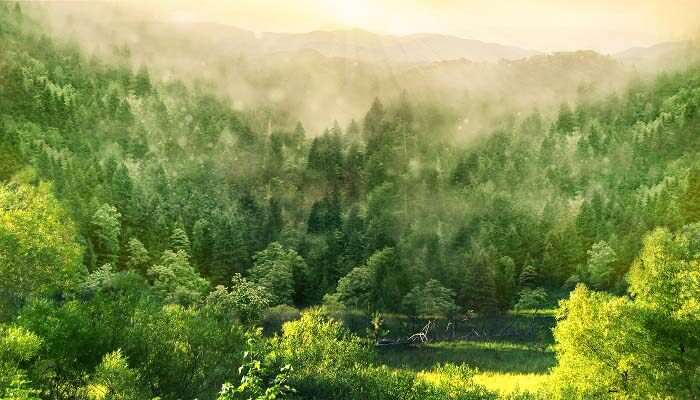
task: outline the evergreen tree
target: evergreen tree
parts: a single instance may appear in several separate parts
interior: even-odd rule
[[[106,264],[110,264],[115,265],[119,254],[119,238],[121,230],[121,226],[120,222],[121,214],[112,206],[108,204],[104,204],[96,211],[91,220],[92,236],[92,243],[95,250],[97,267]]]
[[[176,227],[172,232],[169,239],[169,246],[172,251],[177,252],[181,251],[189,256],[192,252],[191,248],[191,244],[189,239],[184,229],[180,227]]]
[[[575,126],[575,118],[567,102],[563,102],[560,106],[558,116],[556,122],[556,128],[559,132],[566,133],[570,133],[574,130]]]
[[[692,167],[688,173],[687,184],[686,188],[680,199],[680,208],[684,219],[686,223],[691,223],[700,221],[700,168],[696,167]]]
[[[133,269],[138,270],[144,272],[148,269],[149,265],[150,259],[148,252],[142,243],[136,238],[132,238],[128,241],[127,248],[127,252],[128,256],[126,264],[128,269]]]

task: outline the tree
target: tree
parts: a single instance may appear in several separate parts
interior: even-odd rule
[[[37,358],[42,345],[42,340],[39,336],[28,330],[17,326],[6,326],[0,325],[0,397],[11,399],[22,399],[33,400],[39,398],[32,396],[39,392],[26,387],[27,382],[27,371],[23,369]]]
[[[184,229],[178,227],[173,229],[172,233],[169,239],[169,244],[170,248],[173,252],[177,252],[182,251],[188,255],[190,255],[192,252],[190,241]]]
[[[539,279],[539,275],[536,268],[533,266],[529,265],[524,267],[520,274],[518,279],[518,283],[521,287],[526,288],[531,288],[538,284]]]
[[[136,238],[131,238],[127,245],[127,252],[128,256],[126,264],[128,269],[138,270],[143,272],[147,271],[150,262],[150,258],[147,250],[143,244]]]
[[[493,273],[488,266],[488,257],[480,250],[476,250],[465,258],[465,271],[461,281],[458,298],[458,305],[465,310],[471,310],[479,312],[490,313],[497,310],[497,305],[495,296],[496,290]]]
[[[513,298],[515,294],[516,284],[516,277],[515,264],[512,258],[504,256],[497,260],[494,280],[497,304],[499,312],[505,312],[509,310],[513,302]]]
[[[25,171],[23,176],[18,175],[8,184],[0,186],[0,277],[0,317],[12,311],[28,296],[50,295],[72,287],[85,271],[82,265],[82,249],[77,240],[77,232],[65,211],[51,193],[51,185],[44,183],[34,186],[24,183],[33,176],[33,171]]]
[[[559,111],[556,123],[556,129],[563,133],[570,133],[574,130],[575,126],[575,118],[567,102],[562,102]]]
[[[695,344],[700,343],[700,305],[697,301],[700,295],[700,225],[691,225],[674,234],[663,228],[657,229],[645,237],[643,249],[631,269],[629,292],[631,297],[617,297],[601,292],[592,292],[580,284],[560,307],[555,334],[558,365],[553,374],[562,392],[568,397],[575,393],[580,398],[589,398],[617,392],[623,398],[649,398],[653,397],[675,399],[697,398],[700,393],[700,375],[696,367],[700,364],[700,351]]]
[[[150,268],[147,273],[149,277],[153,282],[153,289],[165,303],[170,303],[186,305],[197,303],[200,301],[209,289],[209,284],[205,279],[201,277],[189,263],[189,257],[185,252],[181,250],[176,253],[170,250],[166,250],[163,255],[160,264]]]
[[[254,282],[268,290],[271,296],[271,305],[288,304],[292,304],[292,297],[295,291],[295,285],[300,285],[304,279],[307,271],[307,266],[305,261],[292,249],[287,249],[277,242],[273,242],[265,249],[255,254],[254,258],[255,262],[250,272],[250,277]]]
[[[231,284],[230,289],[226,289],[223,285],[219,285],[207,296],[206,305],[211,308],[219,315],[224,315],[233,320],[238,320],[244,323],[252,323],[258,320],[260,316],[270,303],[270,294],[265,288],[247,280],[239,274],[234,274],[231,280]]]
[[[120,348],[118,350],[107,354],[103,357],[102,362],[95,368],[95,372],[84,391],[86,398],[97,400],[111,400],[149,398],[152,396],[142,383],[140,375],[136,370],[129,368],[126,357],[122,353]]]
[[[687,186],[680,199],[679,199],[682,215],[686,223],[700,222],[700,168],[696,166],[691,168],[688,174],[687,182]]]
[[[372,291],[370,297],[370,304],[374,309],[383,311],[387,310],[394,311],[400,308],[404,291],[407,285],[407,281],[396,251],[394,248],[388,247],[374,253],[369,259],[366,265],[372,277]]]
[[[120,220],[121,214],[112,206],[108,204],[104,204],[96,211],[91,220],[92,238],[92,242],[95,250],[97,267],[109,263],[115,266],[119,253],[119,238],[121,230]]]
[[[525,288],[519,293],[519,297],[517,302],[514,307],[516,311],[527,310],[532,310],[535,314],[546,305],[547,299],[548,298],[547,293],[544,288],[529,289],[531,288]]]
[[[336,291],[339,301],[343,304],[347,306],[366,311],[370,309],[370,297],[372,293],[374,279],[370,270],[367,266],[353,268],[346,276],[339,279]]]
[[[439,281],[431,279],[424,285],[417,285],[405,296],[402,305],[407,312],[411,315],[424,316],[449,316],[457,311],[457,307],[454,302],[456,292],[441,285]]]
[[[613,270],[612,265],[617,259],[615,251],[605,242],[601,241],[602,242],[595,243],[588,252],[589,258],[587,265],[587,280],[593,287],[600,288],[610,287],[611,283],[611,278]]]
[[[139,69],[137,73],[134,78],[134,91],[137,96],[142,96],[151,92],[152,87],[151,83],[150,76],[148,69],[144,64]]]
[[[383,105],[379,99],[380,98],[375,98],[366,115],[365,115],[363,127],[365,136],[367,138],[379,133],[381,126],[385,113]]]

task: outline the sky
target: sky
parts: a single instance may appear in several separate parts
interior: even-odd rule
[[[319,29],[356,28],[387,34],[438,33],[522,47],[546,52],[562,50],[591,49],[606,53],[616,52],[635,46],[647,46],[661,42],[697,37],[700,32],[700,0],[366,0],[149,0],[145,1],[119,0],[140,8],[151,18],[184,22],[209,22],[220,23],[260,32],[306,32]]]

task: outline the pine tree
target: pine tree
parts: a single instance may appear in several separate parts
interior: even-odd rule
[[[700,221],[700,168],[696,166],[691,168],[688,174],[687,185],[685,190],[680,199],[680,208],[684,219],[686,223],[691,223]]]
[[[496,286],[493,273],[488,266],[488,260],[486,254],[481,250],[475,250],[465,258],[464,270],[458,294],[458,305],[464,310],[471,310],[483,313],[490,313],[495,312],[498,308],[496,297]]]
[[[120,221],[121,215],[116,208],[108,204],[103,204],[95,213],[92,218],[91,224],[92,232],[92,242],[95,250],[97,266],[98,268],[105,264],[109,264],[116,265],[119,252],[119,238],[121,230],[121,226]]]
[[[192,252],[191,248],[191,244],[189,239],[186,233],[182,227],[176,227],[172,232],[169,239],[169,247],[173,252],[177,252],[181,251],[189,256]]]
[[[148,269],[150,260],[149,255],[147,250],[141,242],[136,238],[132,238],[128,241],[127,248],[127,253],[128,257],[126,262],[127,268],[139,270],[145,273]]]
[[[569,106],[566,102],[561,103],[556,123],[556,128],[559,132],[566,133],[570,133],[574,130],[575,126],[575,118]]]
[[[364,120],[363,129],[366,140],[374,135],[378,134],[380,131],[382,123],[385,113],[383,105],[379,99],[380,98],[375,98],[369,110],[365,116]]]

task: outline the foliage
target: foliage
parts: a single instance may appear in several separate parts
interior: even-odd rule
[[[618,260],[615,251],[606,242],[602,241],[601,242],[595,243],[588,252],[589,258],[587,265],[587,270],[588,280],[593,287],[600,288],[605,288],[610,286],[610,278],[613,272],[612,263]]]
[[[90,380],[89,386],[85,388],[86,398],[98,400],[108,399],[112,399],[116,400],[121,399],[146,399],[151,397],[142,385],[140,377],[137,371],[130,369],[126,359],[120,350],[104,355],[101,363],[96,367],[94,375]]]
[[[218,400],[233,400],[237,399],[266,400],[283,399],[289,394],[294,393],[294,389],[287,384],[290,375],[293,371],[292,367],[288,364],[280,368],[279,373],[269,380],[270,371],[268,370],[269,366],[265,364],[259,351],[259,345],[254,338],[248,339],[248,349],[244,355],[244,362],[238,371],[240,377],[240,384],[236,386],[230,383],[225,383],[222,388],[219,394]]]
[[[697,301],[700,297],[698,247],[700,237],[698,225],[691,225],[674,234],[667,229],[656,229],[645,238],[642,252],[630,271],[630,297],[614,297],[608,294],[591,292],[581,284],[562,305],[558,316],[560,320],[555,331],[559,364],[554,373],[558,380],[560,396],[583,398],[594,396],[605,396],[613,398],[694,398],[700,391],[700,376],[698,370],[700,355],[697,345],[700,341]]]
[[[42,343],[41,338],[29,331],[20,327],[12,326],[4,326],[0,325],[0,397],[4,399],[36,399],[32,396],[39,392],[26,386],[31,382],[27,382],[26,371],[21,368],[38,355]]]
[[[320,303],[382,313],[401,311],[402,301],[415,314],[444,314],[473,310],[482,314],[542,306],[545,294],[541,289],[584,282],[599,290],[629,291],[619,298],[578,285],[559,312],[556,334],[559,365],[555,368],[551,395],[563,398],[698,398],[698,259],[699,227],[682,225],[698,221],[700,178],[697,164],[700,118],[700,69],[696,66],[632,83],[629,88],[608,97],[581,95],[541,114],[470,98],[475,110],[499,109],[498,122],[485,121],[467,145],[456,135],[473,110],[459,110],[421,98],[375,99],[360,124],[334,125],[321,134],[307,134],[291,113],[265,108],[238,109],[203,85],[164,79],[144,65],[135,69],[124,45],[115,50],[115,62],[81,53],[77,46],[54,38],[16,4],[0,3],[0,300],[2,396],[55,398],[108,397],[214,398],[237,367],[250,328],[271,305],[306,306]],[[273,388],[280,365],[294,365],[295,373],[280,377],[302,398],[395,399],[490,398],[494,395],[472,382],[470,370],[443,365],[441,374],[452,378],[432,383],[410,370],[377,366],[370,345],[315,308],[285,325],[280,336],[245,369],[246,383]],[[575,53],[562,58],[585,62],[584,54]],[[277,307],[267,315],[294,311]]]
[[[271,305],[287,304],[291,304],[295,288],[295,282],[301,279],[299,277],[295,280],[295,276],[305,275],[307,266],[303,259],[293,249],[286,249],[280,244],[275,242],[270,244],[267,248],[259,252],[254,256],[255,262],[250,272],[251,279],[258,284],[265,288],[271,294]]]
[[[299,319],[301,315],[300,311],[294,307],[283,304],[264,310],[260,318],[260,325],[264,328],[265,332],[279,332],[285,323]]]
[[[359,309],[368,309],[370,305],[370,297],[372,289],[373,279],[370,269],[365,266],[361,267],[356,267],[345,276],[339,280],[337,290],[337,296],[339,301],[344,304]]]
[[[270,304],[270,295],[266,289],[251,282],[246,279],[239,274],[232,276],[230,289],[226,289],[226,287],[219,285],[207,296],[205,304],[212,309],[215,313],[228,316],[231,320],[239,320],[245,323],[251,323],[257,321],[260,316]]]
[[[153,288],[155,292],[162,297],[164,302],[187,305],[200,302],[209,288],[209,283],[196,272],[189,262],[189,257],[184,251],[180,250],[176,253],[166,249],[162,256],[161,265],[157,265],[150,268],[147,273],[149,278],[153,280]]]
[[[66,221],[67,214],[52,194],[52,187],[46,183],[40,183],[37,187],[23,181],[19,177],[8,184],[0,186],[0,273],[3,277],[0,281],[0,317],[12,312],[27,296],[50,295],[72,286],[84,271],[81,264],[82,258],[82,249],[77,240],[74,224]]]
[[[405,296],[402,304],[408,314],[420,316],[449,316],[456,312],[457,308],[454,302],[455,294],[452,290],[444,287],[435,279],[426,282],[425,286],[417,285]]]
[[[94,214],[91,221],[93,233],[93,245],[97,257],[96,262],[97,266],[101,266],[105,264],[115,264],[119,253],[119,237],[121,229],[120,221],[121,215],[116,208],[107,204],[103,204]]]
[[[536,314],[536,312],[544,307],[547,302],[547,298],[548,298],[546,290],[543,288],[539,288],[533,289],[525,288],[519,293],[518,300],[514,307],[515,310],[534,310]]]

